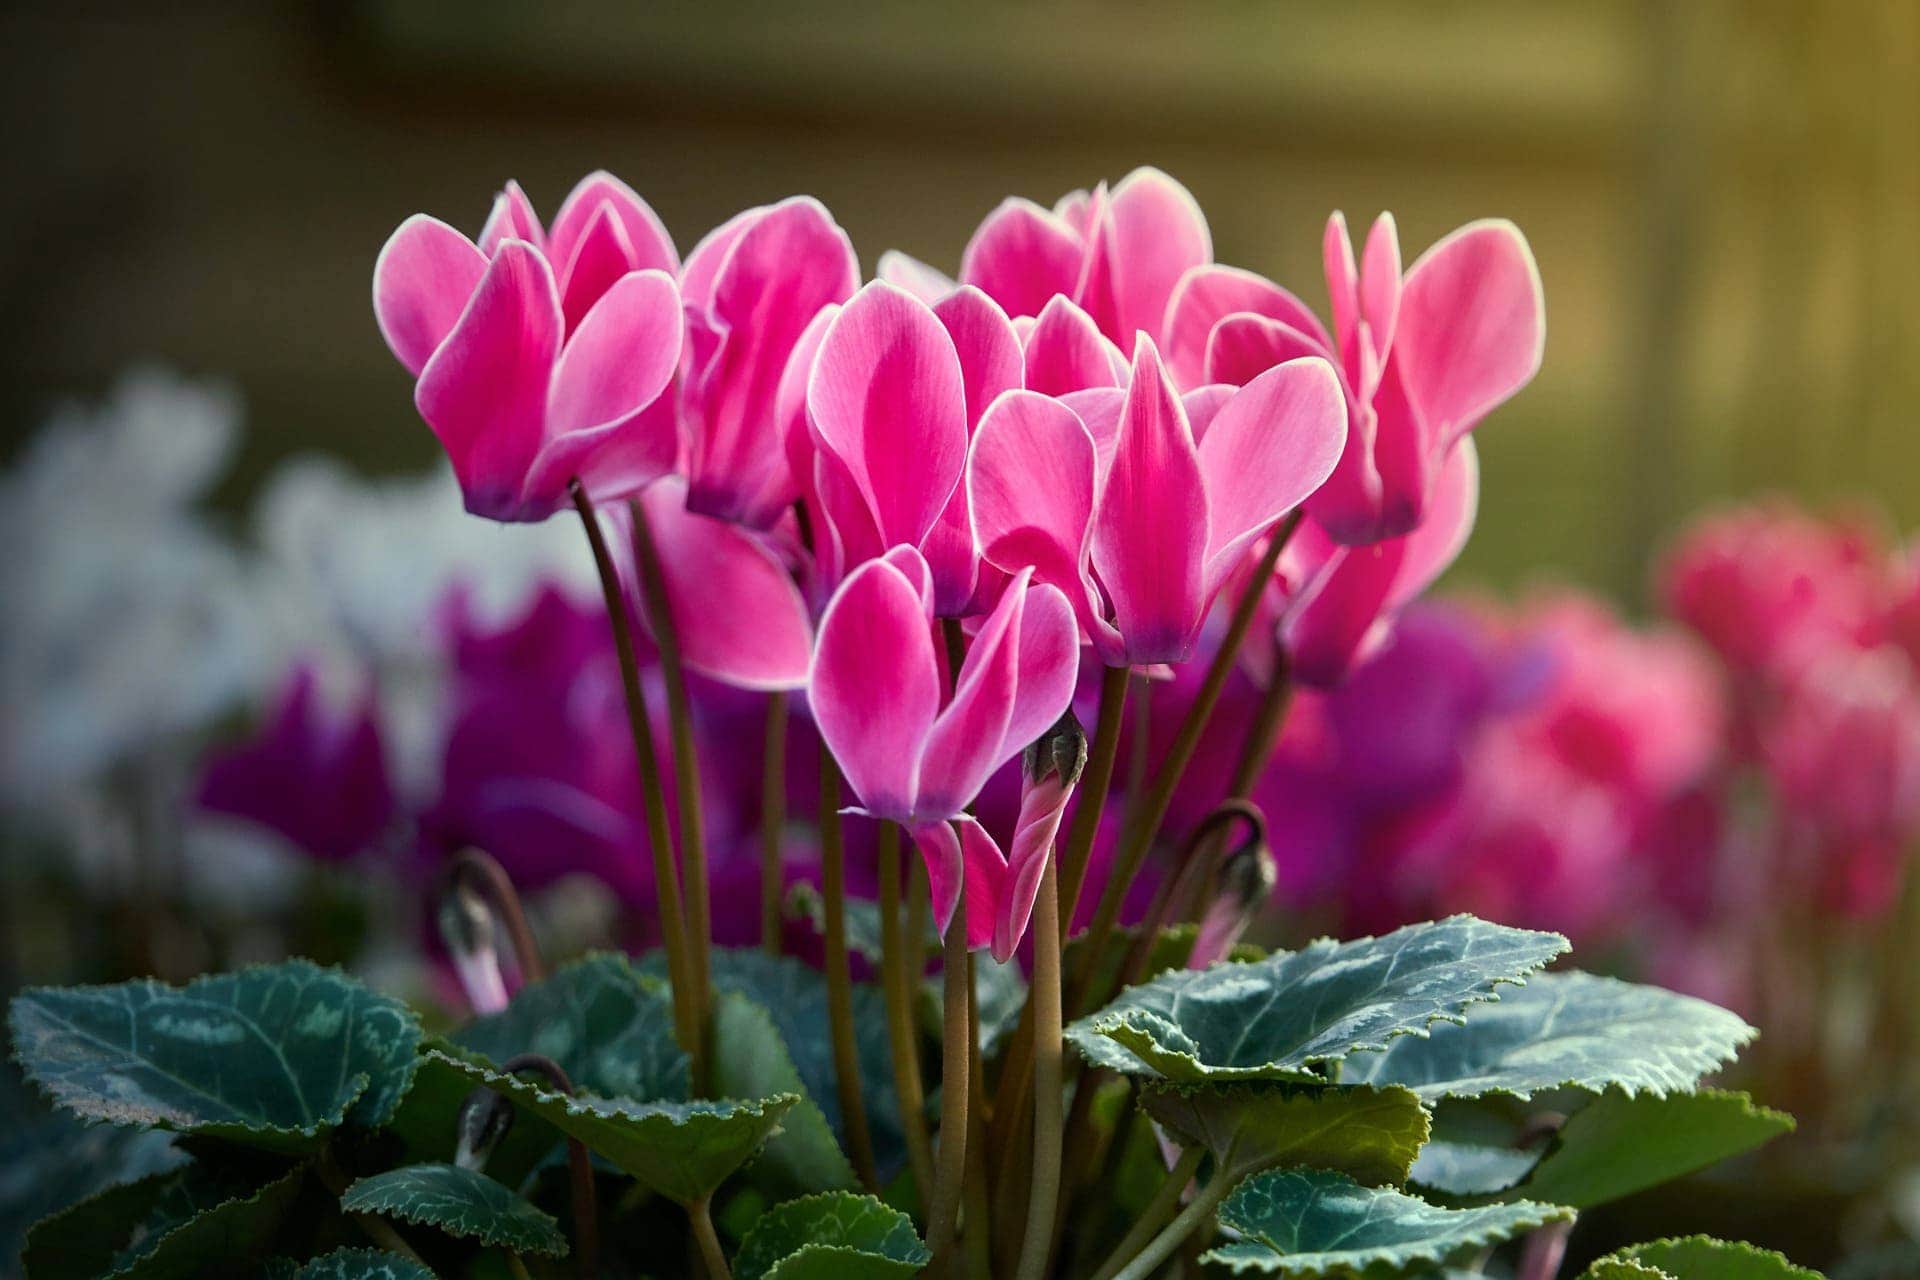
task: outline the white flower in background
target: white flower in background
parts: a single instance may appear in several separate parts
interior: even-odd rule
[[[4,733],[0,735],[0,790],[10,804],[45,804],[52,792],[84,782],[159,739],[203,724],[261,685],[268,654],[250,601],[241,556],[194,509],[227,466],[237,438],[238,408],[235,395],[221,386],[190,383],[158,370],[126,374],[99,408],[63,407],[0,482],[0,535],[11,550],[0,570],[8,622],[0,632],[0,694],[4,694]]]

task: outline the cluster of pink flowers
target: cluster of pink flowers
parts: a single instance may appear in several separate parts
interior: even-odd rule
[[[568,506],[654,547],[686,665],[735,690],[798,691],[864,813],[902,824],[926,858],[941,923],[966,899],[969,941],[1005,955],[1019,937],[1059,811],[1022,824],[1010,850],[969,812],[989,779],[1070,707],[1085,668],[1130,668],[1160,678],[1212,648],[1216,601],[1258,589],[1260,625],[1244,659],[1268,680],[1283,649],[1302,680],[1329,685],[1386,638],[1399,611],[1453,559],[1471,527],[1477,491],[1470,430],[1536,371],[1544,335],[1539,279],[1526,243],[1511,223],[1488,221],[1460,228],[1404,270],[1392,218],[1377,220],[1357,260],[1337,213],[1324,240],[1331,326],[1290,292],[1251,272],[1215,263],[1208,225],[1190,193],[1160,171],[1144,169],[1046,207],[1012,198],[988,214],[964,250],[957,280],[894,252],[864,286],[851,242],[819,201],[802,197],[743,212],[705,236],[684,259],[645,201],[607,173],[583,179],[544,226],[523,191],[509,183],[476,240],[425,214],[406,220],[378,256],[372,297],[383,335],[416,382],[415,404],[450,456],[470,512],[500,521],[539,521]],[[473,773],[464,755],[524,755],[528,772],[577,789],[614,764],[532,734],[468,741],[455,724],[448,779]],[[583,829],[633,813],[598,797],[574,811]],[[1291,534],[1268,582],[1251,582],[1273,540]],[[510,845],[511,835],[466,830],[463,838]]]

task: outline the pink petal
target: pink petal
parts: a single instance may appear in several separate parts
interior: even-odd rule
[[[820,622],[808,688],[810,703],[819,731],[861,803],[876,816],[905,822],[914,814],[920,760],[940,703],[940,678],[930,625],[919,587],[891,561],[871,559],[852,572],[835,593]]]
[[[1073,411],[1054,399],[1033,392],[1016,391],[995,402],[981,422],[970,453],[966,480],[974,535],[984,560],[1011,574],[1031,566],[1037,580],[1059,586],[1073,603],[1083,626],[1094,626],[1084,568],[1089,523],[1093,506],[1096,461],[1094,443]]]
[[[565,198],[554,218],[547,245],[548,255],[562,279],[576,272],[575,260],[580,254],[593,222],[605,211],[618,222],[631,254],[627,270],[657,269],[676,275],[681,264],[668,231],[650,206],[624,182],[603,170],[585,176]]]
[[[448,453],[470,512],[498,520],[544,519],[551,509],[523,509],[518,499],[535,456],[544,441],[547,391],[560,345],[562,324],[553,278],[545,257],[529,243],[507,239],[490,262],[458,322],[421,371],[415,394],[415,404]]]
[[[1395,221],[1391,212],[1382,212],[1372,226],[1362,255],[1358,292],[1360,314],[1367,326],[1375,354],[1383,360],[1393,344],[1402,288],[1401,258]]]
[[[1163,371],[1150,337],[1137,336],[1131,378],[1122,413],[1118,444],[1093,514],[1091,550],[1094,569],[1112,604],[1112,622],[1122,639],[1127,664],[1186,661],[1205,610],[1203,567],[1208,539],[1206,490],[1184,410]]]
[[[1215,383],[1199,386],[1181,394],[1181,401],[1188,418],[1190,429],[1197,446],[1203,443],[1207,432],[1218,413],[1238,392],[1239,388],[1233,385]]]
[[[577,244],[576,252],[561,270],[560,283],[563,314],[570,332],[614,282],[635,268],[635,250],[610,203],[603,203],[587,225]]]
[[[781,426],[782,439],[790,474],[800,483],[802,498],[812,503],[817,501],[812,493],[814,445],[806,413],[806,391],[818,351],[827,329],[840,309],[836,304],[821,309],[796,341],[776,391],[775,412]]]
[[[685,482],[673,477],[647,488],[639,497],[660,556],[667,596],[688,666],[736,688],[767,690],[800,688],[807,682],[813,639],[806,603],[791,573],[765,537],[730,523],[692,514],[684,508]]]
[[[821,308],[848,299],[857,285],[858,271],[850,242],[819,201],[799,196],[772,207],[737,234],[712,280],[710,297],[692,325],[703,335],[684,389],[683,408],[687,424],[690,506],[697,512],[759,525],[767,524],[798,496],[798,484],[787,467],[783,422],[778,412],[778,391],[794,349]]]
[[[490,259],[505,239],[524,240],[545,251],[547,247],[547,238],[530,201],[516,181],[509,180],[502,191],[497,195],[478,239],[479,251]]]
[[[1331,364],[1318,357],[1287,362],[1254,378],[1219,410],[1198,446],[1199,466],[1206,485],[1209,530],[1206,576],[1210,596],[1252,541],[1323,484],[1341,455],[1346,433],[1346,404]]]
[[[1472,438],[1462,439],[1441,466],[1420,527],[1405,537],[1406,554],[1389,596],[1388,608],[1398,610],[1422,593],[1456,560],[1469,538],[1476,520],[1479,494],[1479,466]]]
[[[1372,426],[1371,471],[1377,479],[1377,495],[1370,504],[1372,520],[1357,527],[1351,522],[1329,521],[1329,530],[1346,542],[1372,541],[1404,535],[1422,524],[1440,454],[1430,426],[1407,398],[1398,364],[1389,363],[1375,389],[1371,409]]]
[[[1011,957],[1027,931],[1040,881],[1053,847],[1066,803],[1073,789],[1062,785],[1058,775],[1051,775],[1040,783],[1024,785],[1009,858],[1005,892],[996,918],[992,947],[993,958],[1003,963]]]
[[[1331,358],[1334,352],[1312,335],[1284,321],[1249,313],[1237,313],[1221,320],[1212,331],[1206,349],[1204,382],[1242,386],[1263,373],[1287,361],[1316,356]]]
[[[1019,637],[1030,571],[1020,573],[972,641],[959,672],[951,700],[933,723],[921,763],[917,807],[919,817],[952,818],[964,812],[994,770],[1009,757],[1006,735],[1019,680]]]
[[[948,822],[920,824],[911,831],[928,870],[934,921],[943,935],[965,896],[967,944],[970,949],[986,947],[992,940],[1006,873],[1006,859],[989,835],[972,819],[960,819],[958,835]]]
[[[1313,688],[1332,688],[1345,677],[1382,614],[1405,555],[1405,539],[1335,549],[1318,577],[1290,607],[1282,626],[1282,638],[1288,654],[1291,674],[1299,682]]]
[[[1028,200],[1011,196],[989,214],[973,235],[963,255],[959,280],[982,289],[1011,316],[1036,316],[1054,294],[1072,294],[1080,274],[1083,249],[1083,238],[1060,218]]]
[[[1329,218],[1323,234],[1323,267],[1330,299],[1335,343],[1343,358],[1353,349],[1356,327],[1360,319],[1359,276],[1344,215],[1336,210]],[[1351,367],[1345,369],[1351,379]]]
[[[1123,387],[1101,387],[1066,394],[1059,399],[1078,416],[1094,442],[1097,462],[1097,475],[1102,482],[1118,445],[1122,414],[1126,401],[1126,393]]]
[[[415,214],[404,221],[388,240],[376,260],[373,285],[373,303],[377,322],[392,352],[415,377],[455,326],[487,269],[487,259],[465,236],[445,223],[424,214]]]
[[[1054,204],[1053,213],[1083,238],[1089,234],[1095,205],[1091,193],[1084,189],[1078,189],[1063,196]]]
[[[684,303],[691,311],[704,312],[711,298],[714,282],[733,247],[748,228],[767,214],[768,207],[755,207],[740,212],[706,234],[688,255],[679,273],[679,277]]]
[[[1163,343],[1168,369],[1180,387],[1191,388],[1216,379],[1208,367],[1208,345],[1216,325],[1232,314],[1249,313],[1275,320],[1319,343],[1321,353],[1332,350],[1332,343],[1312,310],[1293,294],[1251,271],[1209,263],[1189,271],[1179,282],[1169,303]]]
[[[875,281],[862,289],[834,320],[823,341],[808,390],[808,407],[818,440],[839,458],[871,513],[884,545],[920,543],[934,524],[961,477],[968,441],[964,379],[960,363],[946,329],[927,306],[891,285]]]
[[[1078,298],[1109,338],[1126,349],[1139,331],[1155,337],[1162,333],[1174,288],[1187,272],[1212,260],[1212,243],[1203,212],[1187,189],[1158,169],[1143,166],[1118,184],[1095,224],[1092,255],[1106,261],[1104,271],[1096,265],[1091,273],[1093,295]]]
[[[948,332],[962,368],[969,427],[976,426],[988,406],[1004,391],[1023,386],[1023,348],[1007,316],[991,298],[973,286],[960,286],[932,304],[932,309]]]
[[[1022,751],[1054,724],[1071,704],[1079,675],[1080,655],[1079,631],[1069,599],[1060,589],[1044,583],[1027,587],[1027,598],[1019,634],[1018,677],[1013,707],[1006,730],[1006,744],[1010,751]],[[1010,580],[1006,589],[1010,593],[1021,580]]]
[[[955,281],[935,268],[901,251],[890,249],[882,252],[877,262],[876,277],[910,293],[931,306],[949,294],[957,287]]]
[[[1025,342],[1025,384],[1028,389],[1055,396],[1089,388],[1122,386],[1125,381],[1125,362],[1119,351],[1105,338],[1088,315],[1064,296],[1056,296],[1045,305]]]
[[[1526,240],[1512,222],[1491,219],[1462,226],[1429,249],[1407,272],[1393,357],[1405,382],[1407,396],[1430,425],[1437,446],[1444,448],[1532,379],[1541,362],[1544,343],[1544,306],[1537,266]]]

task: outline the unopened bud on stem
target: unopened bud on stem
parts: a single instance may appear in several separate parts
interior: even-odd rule
[[[1077,784],[1088,760],[1088,742],[1084,729],[1069,707],[1052,726],[1024,750],[1023,757],[1023,773],[1028,782],[1039,782],[1051,775],[1057,775],[1063,787],[1070,789]]]

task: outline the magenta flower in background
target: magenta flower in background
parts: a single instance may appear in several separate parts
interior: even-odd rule
[[[991,836],[965,812],[992,773],[1057,720],[1071,700],[1079,659],[1071,609],[1058,589],[1029,583],[1027,573],[1018,574],[979,628],[951,690],[934,632],[935,604],[932,572],[918,551],[904,546],[859,567],[840,585],[821,620],[809,695],[818,729],[868,816],[898,822],[911,833],[927,864],[936,918],[943,932],[965,894],[968,945],[982,947],[991,942],[1006,895],[1007,859]]]
[[[687,508],[695,513],[768,529],[801,495],[801,482],[789,467],[778,391],[801,339],[822,309],[847,301],[859,285],[858,262],[848,237],[816,199],[796,196],[777,204],[745,211],[710,233],[690,254],[679,279],[687,320],[687,337],[678,397],[686,448]],[[811,348],[799,357],[811,365]]]
[[[545,234],[516,185],[501,195],[477,245],[447,224],[420,213],[408,219],[390,236],[374,267],[373,302],[380,329],[397,358],[417,378],[414,403],[449,455],[471,513],[502,521],[541,521],[568,502],[568,483],[577,477],[597,499],[626,497],[674,467],[678,446],[670,402],[661,400],[680,360],[683,324],[672,245],[646,205],[615,179],[596,173],[577,187]]]
[[[1337,381],[1324,360],[1300,360],[1276,367],[1241,388],[1207,388],[1182,398],[1168,379],[1152,341],[1142,334],[1135,346],[1129,386],[1082,391],[1057,399],[1026,390],[1001,396],[983,418],[968,461],[967,485],[976,541],[984,560],[1009,574],[1030,567],[1036,579],[1061,588],[1101,660],[1111,666],[1187,661],[1214,597],[1249,545],[1322,483],[1339,455],[1345,428]]]
[[[1331,335],[1293,294],[1252,273],[1216,266],[1200,267],[1183,280],[1169,307],[1164,338],[1174,376],[1186,387],[1216,382],[1240,384],[1278,363],[1308,355],[1324,356],[1338,368],[1350,427],[1338,469],[1308,503],[1308,512],[1335,542],[1354,546],[1402,536],[1419,527],[1449,455],[1480,420],[1529,382],[1542,361],[1545,307],[1538,274],[1528,242],[1510,222],[1489,219],[1459,228],[1434,245],[1402,275],[1397,233],[1391,214],[1376,220],[1357,268],[1343,216],[1335,212],[1326,228],[1323,257],[1334,322]]]
[[[295,667],[255,736],[208,757],[195,789],[195,801],[201,809],[244,819],[275,831],[309,856],[328,861],[344,860],[376,848],[394,820],[395,804],[374,696],[369,690],[350,709],[339,711],[323,705],[316,669],[306,664]]]

